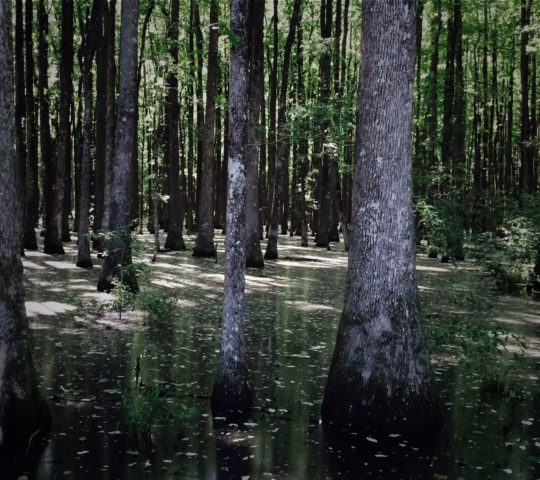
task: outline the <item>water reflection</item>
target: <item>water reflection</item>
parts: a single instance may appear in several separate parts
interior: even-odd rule
[[[296,247],[297,239],[285,239],[284,260],[268,264],[264,271],[248,271],[247,344],[255,406],[251,419],[243,425],[214,426],[208,406],[220,347],[223,253],[219,252],[220,263],[195,259],[188,253],[159,255],[151,283],[168,286],[180,295],[178,305],[168,322],[147,324],[125,312],[120,323],[114,313],[103,314],[97,299],[85,295],[87,285],[93,286],[98,273],[69,269],[77,252],[69,248],[66,257],[31,256],[32,265],[26,271],[27,298],[31,303],[76,306],[76,311],[54,309],[54,316],[41,315],[36,307],[32,319],[35,360],[42,391],[48,397],[55,422],[47,447],[31,478],[120,479],[258,479],[459,478],[537,478],[540,453],[539,399],[533,396],[513,401],[481,397],[478,381],[462,375],[445,358],[436,357],[434,381],[445,405],[446,422],[437,440],[426,444],[402,437],[370,440],[361,435],[331,439],[319,426],[319,410],[343,300],[347,257],[340,247],[330,252]],[[442,318],[475,308],[485,319],[517,319],[510,325],[533,337],[540,332],[539,310],[525,298],[497,297],[489,291],[478,272],[441,265],[437,260],[419,259],[419,271],[422,305]],[[140,375],[144,383],[159,382],[170,406],[179,403],[198,409],[199,415],[179,429],[163,414],[154,426],[152,447],[146,450],[121,432],[122,392],[132,390],[136,362],[140,356]],[[65,289],[66,284],[81,285],[75,289]],[[94,322],[97,314],[107,322]]]

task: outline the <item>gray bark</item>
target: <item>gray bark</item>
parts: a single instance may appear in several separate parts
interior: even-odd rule
[[[323,421],[327,424],[363,431],[421,431],[435,427],[435,411],[431,394],[429,360],[423,336],[418,301],[415,264],[411,168],[411,145],[415,44],[415,0],[363,0],[362,67],[360,78],[353,195],[352,229],[346,297],[322,407]]]
[[[245,143],[247,112],[247,46],[247,12],[248,0],[231,0],[231,31],[237,35],[238,41],[232,44],[230,58],[229,97],[229,108],[230,112],[228,172],[229,184],[226,221],[226,250],[222,339],[219,366],[212,397],[212,410],[215,415],[244,416],[251,406],[252,397],[248,381],[246,350],[244,334],[245,315],[244,310],[245,284],[245,230],[246,198]]]
[[[73,67],[73,3],[67,0],[62,0],[61,42],[60,77],[59,121],[55,179],[53,189],[53,200],[51,208],[51,222],[46,229],[44,243],[44,252],[52,254],[64,254],[62,240],[65,207],[66,181],[68,174],[66,166],[71,163],[70,120],[70,105],[72,94],[72,81],[71,74]]]
[[[33,32],[33,8],[31,0],[26,0],[25,15],[25,48],[26,68],[25,72],[26,84],[26,114],[27,148],[26,184],[24,220],[24,248],[30,250],[38,250],[37,241],[35,229],[39,214],[38,164],[38,143],[36,113],[34,91],[34,63],[33,40],[32,36]]]
[[[263,42],[264,0],[251,0],[250,11],[250,27],[251,46],[249,82],[249,107],[245,153],[247,192],[246,221],[246,263],[247,267],[263,268],[264,264],[260,241],[259,224],[259,203],[258,174],[257,170],[259,153],[259,123],[263,94],[264,75],[262,53],[264,48]]]
[[[133,144],[136,137],[134,133],[137,104],[137,50],[139,7],[139,0],[132,0],[128,2],[122,2],[121,17],[121,28],[119,66],[119,84],[118,107],[115,138],[115,151],[114,156],[111,189],[111,201],[109,217],[109,228],[114,235],[108,247],[108,253],[105,259],[98,285],[98,290],[106,290],[112,288],[112,282],[115,276],[133,291],[138,289],[136,277],[131,267],[130,231],[131,199],[131,180],[133,172]]]
[[[199,257],[216,257],[214,242],[214,224],[213,220],[214,202],[213,188],[214,180],[214,167],[215,117],[217,89],[218,57],[218,25],[219,5],[217,0],[210,0],[210,26],[207,76],[206,109],[202,150],[202,169],[201,173],[198,224],[198,232],[196,241],[193,251],[193,255]]]
[[[46,430],[51,421],[46,404],[42,401],[39,395],[32,361],[29,334],[24,304],[23,271],[20,255],[22,235],[22,217],[13,213],[20,212],[23,206],[22,197],[22,187],[19,182],[14,147],[13,61],[12,42],[12,2],[8,0],[0,0],[0,186],[0,243],[1,247],[0,252],[0,455],[4,455],[3,450],[12,448],[24,450],[29,444],[30,437],[38,430]]]
[[[183,187],[180,182],[179,165],[179,153],[178,132],[179,120],[178,79],[176,73],[178,66],[179,4],[179,0],[172,0],[171,6],[169,32],[169,54],[172,60],[172,70],[167,77],[167,116],[167,143],[169,167],[169,181],[170,203],[168,229],[168,233],[165,244],[165,248],[175,251],[186,250],[183,234],[184,210],[184,196]]]
[[[78,243],[78,253],[76,262],[76,266],[83,268],[92,268],[92,263],[90,255],[90,248],[88,236],[89,230],[90,192],[91,158],[91,148],[93,105],[92,90],[93,92],[92,69],[93,59],[96,48],[96,35],[98,31],[98,9],[96,0],[94,0],[89,24],[86,29],[86,33],[83,69],[82,73],[84,106],[83,143],[80,164],[79,208]]]

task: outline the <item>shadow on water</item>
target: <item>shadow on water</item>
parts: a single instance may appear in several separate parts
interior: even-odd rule
[[[94,284],[99,273],[57,268],[59,263],[71,264],[77,252],[68,246],[66,257],[45,266],[50,257],[38,253],[30,255],[26,276],[27,298],[33,307],[30,318],[33,332],[34,355],[41,391],[49,400],[54,424],[44,452],[37,465],[24,465],[34,479],[150,479],[326,480],[374,478],[479,479],[540,479],[540,401],[537,394],[538,358],[532,351],[533,367],[515,374],[530,393],[513,399],[482,395],[481,380],[457,367],[449,357],[434,356],[434,385],[444,407],[445,424],[437,437],[426,442],[395,435],[383,438],[366,435],[347,435],[330,438],[319,425],[319,412],[343,301],[347,260],[341,245],[330,252],[297,247],[298,239],[283,239],[282,260],[268,262],[264,271],[248,270],[246,343],[255,405],[249,421],[213,424],[210,409],[210,397],[219,355],[224,252],[219,252],[220,263],[195,259],[189,254],[162,253],[153,267],[152,284],[177,292],[179,300],[169,319],[162,322],[147,322],[131,312],[124,312],[120,322],[115,312],[104,313],[98,302],[111,302],[110,295],[95,296]],[[478,273],[467,265],[457,268],[419,257],[419,278],[422,306],[437,314],[441,322],[473,306],[482,320],[510,319],[533,344],[540,328],[540,309],[525,298],[493,296]],[[165,409],[153,419],[150,448],[145,448],[126,435],[122,420],[124,394],[133,390],[137,365],[139,378],[147,385],[158,382]],[[184,407],[197,409],[198,415],[178,425],[169,413]]]

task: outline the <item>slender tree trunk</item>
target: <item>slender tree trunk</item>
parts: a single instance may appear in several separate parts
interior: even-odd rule
[[[226,244],[226,252],[222,338],[220,358],[212,398],[212,410],[214,415],[245,416],[252,404],[252,396],[248,382],[247,357],[244,332],[245,328],[245,268],[246,258],[245,243],[246,197],[245,154],[247,109],[248,59],[248,31],[247,26],[248,0],[231,0],[231,30],[238,40],[231,45],[229,92],[230,120],[229,135],[229,190],[227,207]]]
[[[50,417],[47,406],[40,397],[32,361],[28,324],[25,312],[23,280],[23,268],[20,256],[23,224],[21,215],[15,214],[23,209],[22,192],[14,149],[14,128],[15,120],[13,96],[12,5],[10,0],[0,0],[0,186],[0,236],[2,243],[0,250],[0,356],[1,360],[0,365],[0,455],[7,457],[12,453],[8,450],[23,452],[31,446],[31,439],[37,431],[47,430],[50,424]]]
[[[26,119],[27,141],[26,190],[24,198],[25,200],[24,223],[24,236],[23,245],[25,249],[32,250],[37,250],[37,240],[35,230],[39,214],[38,162],[38,140],[35,103],[34,96],[34,63],[33,40],[32,36],[33,32],[33,5],[31,0],[26,0],[25,15],[25,46],[26,68],[25,74],[26,78]]]
[[[184,212],[183,207],[183,193],[181,189],[179,173],[179,155],[178,132],[180,108],[178,98],[178,80],[176,73],[178,66],[179,0],[172,0],[171,5],[169,31],[169,55],[172,61],[172,68],[167,77],[167,133],[167,143],[169,167],[169,188],[170,198],[169,203],[170,207],[169,211],[168,234],[165,243],[165,248],[174,251],[186,250],[183,235]]]
[[[199,206],[199,218],[197,239],[192,254],[197,257],[215,257],[216,253],[214,242],[213,202],[214,198],[213,193],[214,178],[215,118],[217,87],[218,59],[218,35],[219,5],[217,0],[210,0],[210,27],[207,77],[206,108],[202,156],[202,172]]]
[[[199,217],[199,208],[201,192],[201,186],[203,149],[204,127],[205,123],[204,114],[203,85],[203,38],[200,23],[200,15],[199,0],[193,0],[193,7],[195,38],[195,44],[197,55],[197,72],[196,95],[197,102],[196,107],[197,129],[196,127],[197,147],[197,155],[196,176],[197,178],[195,199],[196,203],[195,207],[196,217],[195,222],[197,229],[200,222]]]
[[[291,17],[287,39],[285,44],[282,68],[280,93],[279,102],[277,134],[277,151],[275,164],[272,207],[270,221],[270,229],[268,233],[268,241],[265,253],[264,258],[270,260],[278,259],[277,241],[283,190],[283,181],[282,179],[283,171],[288,168],[288,158],[290,150],[290,142],[288,138],[288,134],[285,130],[286,116],[286,103],[288,86],[289,68],[291,53],[297,27],[300,21],[301,7],[302,0],[295,0]]]
[[[53,148],[50,129],[50,113],[48,91],[48,46],[47,42],[48,28],[48,19],[45,7],[45,0],[39,0],[38,9],[38,89],[40,136],[40,146],[42,173],[43,223],[45,232],[50,231],[52,227],[52,208],[54,200],[53,181],[54,172],[53,153]]]
[[[321,138],[319,144],[320,149],[315,154],[320,158],[321,169],[319,175],[320,191],[317,229],[316,246],[329,249],[330,236],[333,225],[331,223],[332,200],[333,196],[332,193],[334,185],[332,185],[331,164],[332,160],[327,145],[330,139],[330,119],[327,115],[323,120],[320,129]],[[320,86],[319,97],[321,104],[326,104],[330,101],[331,87],[331,56],[329,51],[323,51],[320,56],[319,65]],[[332,0],[321,0],[321,38],[330,40],[332,32]]]
[[[436,151],[437,143],[438,107],[438,75],[439,53],[439,45],[442,28],[442,20],[441,15],[440,0],[436,0],[436,11],[434,20],[432,22],[433,27],[432,48],[432,53],[430,61],[429,78],[429,85],[426,97],[427,110],[425,120],[427,153],[426,154],[428,163],[427,170],[431,171],[437,166],[438,162]]]
[[[532,0],[521,0],[521,43],[520,47],[521,61],[521,130],[520,137],[521,145],[520,149],[521,161],[519,175],[519,187],[520,193],[532,193],[534,181],[533,174],[533,159],[531,154],[530,117],[529,99],[530,81],[529,79],[530,75],[530,55],[527,50],[530,34],[528,29],[530,22],[530,15]]]
[[[193,169],[194,165],[194,129],[194,101],[194,86],[196,83],[196,53],[194,49],[194,0],[190,0],[189,38],[189,46],[188,46],[190,62],[190,74],[188,82],[187,91],[188,100],[187,104],[188,116],[188,142],[187,167],[186,227],[189,232],[194,230],[193,211],[195,202],[194,195]]]
[[[106,180],[105,161],[105,141],[102,140],[106,138],[106,110],[107,106],[106,101],[97,101],[95,108],[95,135],[97,140],[95,146],[95,178],[94,189],[95,199],[94,206],[93,231],[98,232],[102,227],[104,211],[104,189]],[[100,18],[98,26],[98,30],[95,34],[98,38],[96,50],[96,99],[106,99],[107,91],[107,46],[108,39],[106,33],[106,24],[108,16],[108,6],[106,0],[100,0],[98,3]],[[94,248],[102,249],[101,242],[94,240]]]
[[[104,192],[103,215],[101,230],[109,230],[110,226],[111,203],[113,171],[113,161],[115,150],[115,123],[116,99],[115,92],[116,76],[115,43],[116,5],[116,0],[110,0],[108,7],[108,12],[105,22],[104,33],[107,39],[107,49],[106,53],[107,57],[107,75],[106,94],[105,101],[106,105],[105,122],[105,148],[104,167],[105,171]]]
[[[64,230],[64,221],[66,202],[65,197],[70,195],[69,185],[66,185],[66,180],[70,174],[66,167],[71,164],[70,117],[70,107],[72,95],[73,45],[73,2],[66,0],[62,0],[61,42],[60,81],[59,121],[57,147],[55,184],[53,188],[54,194],[51,223],[45,232],[44,251],[50,254],[64,254],[62,242]]]
[[[429,429],[435,427],[429,375],[429,360],[423,337],[416,281],[412,200],[411,157],[415,44],[415,1],[364,0],[361,50],[362,66],[360,80],[353,201],[354,205],[346,298],[322,407],[323,421],[327,424],[367,433],[371,431],[393,432]]]
[[[98,290],[102,291],[110,289],[115,276],[119,279],[133,291],[138,289],[136,277],[131,265],[130,229],[131,190],[133,143],[135,139],[135,112],[137,108],[137,47],[139,8],[139,0],[132,0],[128,2],[122,2],[119,68],[119,89],[115,141],[115,150],[111,188],[110,229],[113,233],[113,238],[108,246],[108,253],[105,259],[98,285]]]
[[[265,0],[250,0],[250,19],[248,23],[250,30],[249,34],[251,39],[249,85],[247,136],[245,150],[246,177],[247,187],[246,225],[246,266],[260,268],[264,266],[264,262],[260,243],[259,222],[259,207],[258,174],[257,170],[259,155],[259,124],[263,94],[264,66],[260,53],[264,50],[263,40],[264,16]]]
[[[90,255],[90,246],[88,237],[89,229],[90,197],[91,146],[92,134],[93,104],[93,81],[92,70],[93,60],[96,48],[96,37],[98,33],[99,27],[98,23],[101,19],[99,14],[98,3],[94,0],[88,25],[85,32],[84,59],[82,67],[84,106],[83,137],[82,154],[80,161],[80,184],[79,188],[80,196],[78,204],[79,209],[78,246],[78,252],[76,266],[83,268],[92,268],[92,263]]]

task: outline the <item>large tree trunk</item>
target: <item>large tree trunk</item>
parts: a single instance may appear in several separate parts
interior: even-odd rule
[[[55,180],[53,189],[54,195],[51,213],[51,222],[45,232],[44,247],[45,253],[54,254],[64,254],[62,242],[65,208],[65,196],[69,194],[66,184],[67,173],[66,166],[71,163],[70,118],[70,106],[72,95],[72,80],[71,75],[73,67],[73,2],[66,0],[62,0],[61,42],[60,79],[59,122],[57,148]]]
[[[244,311],[245,283],[245,241],[246,199],[245,152],[247,110],[248,42],[247,26],[248,0],[231,0],[231,30],[238,40],[231,45],[229,92],[230,123],[229,130],[229,188],[226,221],[226,252],[223,319],[221,351],[217,375],[212,396],[212,410],[214,415],[244,416],[252,404],[252,396],[248,382],[247,359],[244,334],[245,315]]]
[[[33,9],[32,0],[26,0],[25,15],[25,47],[26,69],[25,73],[26,81],[26,120],[27,142],[26,190],[24,198],[25,199],[24,222],[24,235],[23,245],[25,249],[32,250],[37,250],[37,240],[35,230],[39,214],[38,162],[38,141],[36,115],[34,95],[34,67],[33,36]]]
[[[219,5],[217,0],[210,0],[210,25],[207,76],[206,103],[206,109],[202,150],[202,160],[199,207],[197,239],[192,254],[197,257],[216,257],[216,252],[214,241],[214,223],[213,219],[214,205],[213,185],[214,186],[215,119],[217,88],[218,60],[218,29]]]
[[[360,79],[353,200],[353,214],[346,299],[322,407],[323,420],[327,424],[364,432],[374,431],[424,430],[433,426],[429,360],[424,341],[419,309],[415,267],[411,166],[411,145],[415,44],[415,0],[364,0],[361,50],[362,64]]]
[[[25,312],[23,281],[23,269],[20,256],[22,235],[22,217],[16,214],[23,208],[21,187],[14,149],[13,58],[12,45],[12,2],[8,0],[0,0],[0,200],[0,236],[2,244],[0,253],[0,456],[9,455],[5,450],[12,449],[23,452],[31,446],[31,437],[38,431],[47,430],[50,423],[48,408],[39,395],[32,361],[28,325]]]
[[[20,187],[23,203],[24,201],[27,156],[26,145],[26,138],[24,126],[25,114],[26,107],[25,102],[24,47],[25,45],[23,0],[16,0],[15,7],[15,56],[14,60],[15,74],[15,125],[14,130],[16,150],[16,163],[18,170],[17,178],[21,183]]]
[[[264,0],[250,0],[250,30],[249,34],[251,38],[250,59],[249,88],[247,135],[245,154],[247,191],[246,222],[246,266],[259,268],[264,267],[264,262],[260,243],[259,222],[258,162],[259,156],[259,129],[262,100],[264,93],[264,69],[262,56],[264,49],[263,40],[264,6]]]
[[[171,58],[173,67],[167,78],[167,141],[169,168],[169,181],[170,205],[169,212],[168,233],[165,244],[165,248],[175,251],[185,250],[186,248],[183,237],[184,207],[183,188],[180,183],[179,170],[179,149],[178,136],[179,114],[178,87],[178,80],[176,73],[178,66],[179,4],[179,0],[172,0],[171,6],[169,32],[169,54]]]
[[[108,246],[108,253],[105,259],[98,285],[98,290],[102,291],[110,289],[115,276],[131,290],[136,291],[138,287],[135,273],[131,267],[130,227],[131,201],[131,189],[133,145],[135,138],[135,112],[137,108],[137,49],[139,6],[139,0],[132,0],[128,2],[122,2],[121,17],[121,29],[119,67],[119,84],[118,107],[115,138],[115,149],[111,188],[111,200],[109,224],[113,237]]]
[[[98,15],[98,1],[94,0],[92,7],[90,19],[86,31],[82,77],[83,85],[84,109],[83,136],[82,155],[80,161],[80,173],[79,200],[78,205],[79,209],[78,220],[79,218],[78,233],[78,252],[76,266],[83,268],[92,268],[92,263],[90,253],[90,248],[88,236],[89,230],[90,195],[91,160],[92,121],[93,115],[93,93],[92,68],[94,55],[96,48],[96,36],[98,33],[98,22],[100,19]]]
[[[286,104],[288,85],[289,67],[292,48],[295,36],[296,29],[300,20],[301,12],[301,0],[295,0],[291,17],[288,36],[284,47],[278,115],[277,138],[277,151],[274,169],[274,175],[273,196],[267,247],[265,252],[264,259],[273,260],[278,258],[277,242],[283,191],[283,170],[288,168],[288,158],[290,150],[290,142],[288,138],[288,134],[285,130],[286,116]]]

